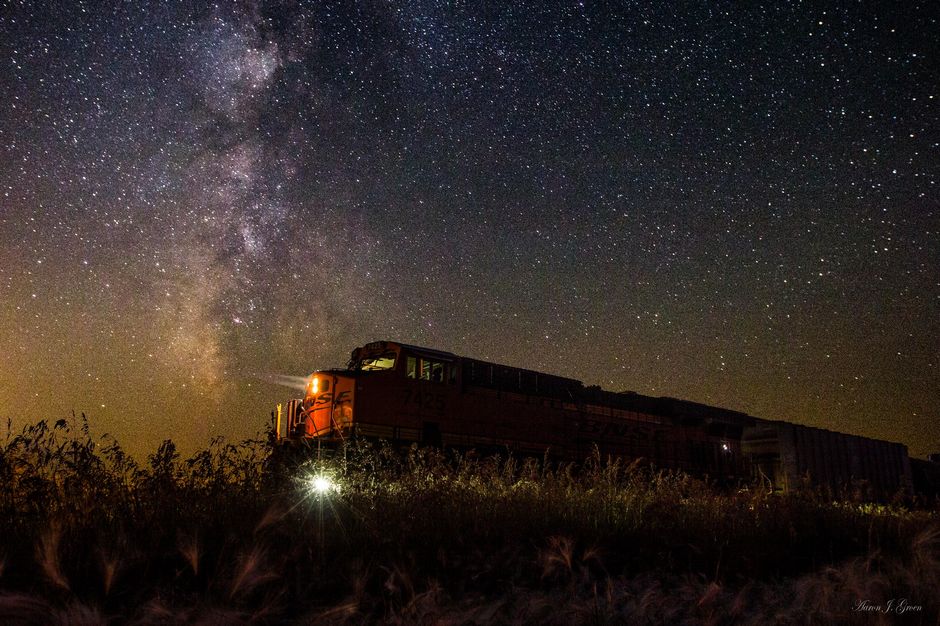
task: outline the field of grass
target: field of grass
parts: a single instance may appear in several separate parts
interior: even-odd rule
[[[168,441],[139,465],[111,438],[93,439],[84,424],[61,420],[52,425],[42,422],[6,438],[0,449],[0,623],[71,624],[124,623],[447,623],[607,624],[940,623],[940,516],[936,512],[853,503],[834,503],[812,492],[777,497],[755,489],[723,494],[688,476],[590,459],[576,469],[511,458],[481,458],[427,449],[396,450],[382,445],[359,444],[332,458],[295,464],[272,461],[266,441],[218,442],[185,460]]]

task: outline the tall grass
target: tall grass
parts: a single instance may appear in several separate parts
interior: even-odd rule
[[[576,467],[505,456],[480,458],[451,451],[356,443],[326,459],[299,454],[292,460],[274,456],[263,438],[234,444],[215,439],[208,448],[184,460],[168,440],[139,464],[110,437],[93,439],[83,419],[36,424],[6,438],[0,450],[0,623],[97,623],[109,620],[136,623],[359,623],[363,622],[532,623],[811,623],[819,621],[937,623],[940,582],[940,519],[935,512],[833,502],[811,491],[782,497],[755,490],[722,493],[689,476],[593,457]],[[336,487],[322,493],[309,488],[311,476],[328,476]],[[898,600],[922,608],[898,615]],[[863,601],[884,611],[853,611]]]

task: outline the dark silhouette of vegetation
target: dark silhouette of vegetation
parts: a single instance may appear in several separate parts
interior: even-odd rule
[[[44,421],[7,436],[0,449],[0,623],[360,623],[364,622],[533,623],[865,623],[896,618],[906,624],[937,623],[940,582],[940,520],[935,512],[869,504],[833,502],[812,491],[779,497],[758,489],[721,493],[686,475],[591,458],[577,468],[503,456],[479,458],[454,452],[357,442],[328,458],[290,462],[273,456],[264,438],[233,444],[219,440],[185,460],[167,440],[142,464],[127,455],[112,437],[92,438],[84,420],[60,420],[51,426]],[[863,601],[883,609],[880,613],[856,609]]]

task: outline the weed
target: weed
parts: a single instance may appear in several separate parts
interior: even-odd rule
[[[909,510],[898,504],[873,506],[857,502],[836,502],[814,491],[779,497],[762,488],[723,493],[687,475],[594,455],[579,466],[505,455],[483,457],[411,446],[403,451],[382,443],[354,442],[332,457],[286,461],[261,438],[233,444],[220,439],[186,459],[169,440],[140,464],[111,437],[92,439],[84,417],[39,423],[0,442],[0,623],[176,622],[429,623],[794,623],[865,620],[852,608],[862,601],[881,606],[902,598],[921,609],[907,613],[905,624],[937,623],[940,580],[940,520],[935,512]],[[313,493],[307,484],[311,475],[329,476],[340,487]]]

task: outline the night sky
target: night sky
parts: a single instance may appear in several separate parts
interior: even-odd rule
[[[414,1],[221,3],[214,7],[178,2],[5,2],[0,4],[0,418],[15,425],[85,411],[95,434],[110,432],[138,455],[171,436],[189,453],[219,434],[235,440],[262,431],[274,403],[298,394],[269,381],[345,364],[351,348],[378,339],[396,340],[576,378],[605,388],[695,400],[779,419],[902,442],[918,457],[940,449],[940,72],[938,3],[583,3]]]

